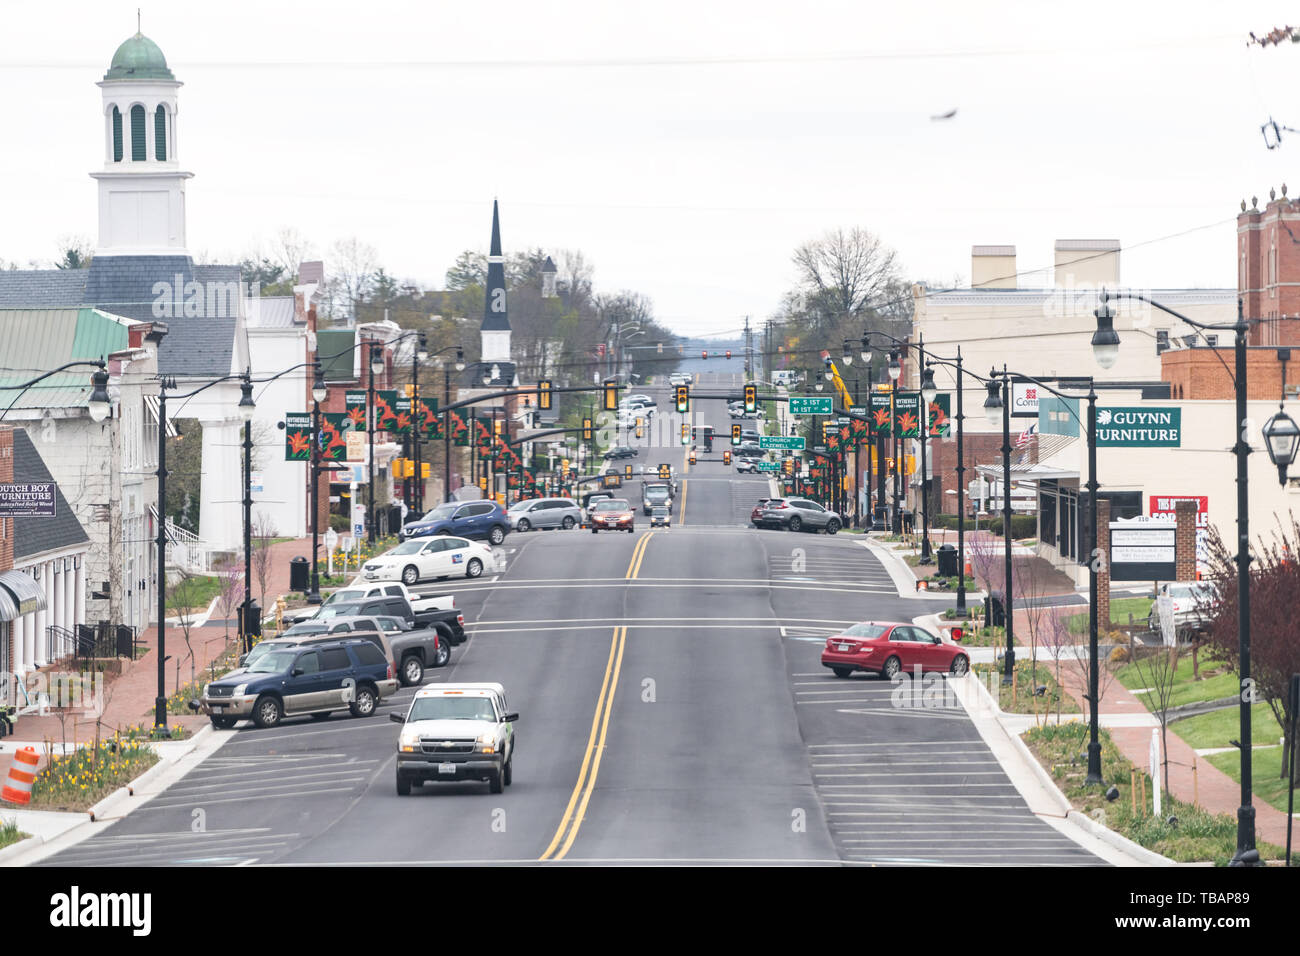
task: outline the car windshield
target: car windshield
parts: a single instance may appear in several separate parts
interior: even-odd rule
[[[532,499],[527,499],[512,504],[509,509],[510,512],[515,512],[527,510],[533,506],[536,502]]]
[[[496,714],[491,700],[485,697],[435,696],[415,699],[407,718],[408,722],[426,720],[478,720],[495,721]]]
[[[887,631],[887,626],[867,623],[862,623],[853,626],[842,632],[842,636],[864,639],[873,639],[881,636]]]
[[[292,663],[297,653],[296,648],[284,648],[265,653],[255,662],[245,668],[252,673],[281,673],[287,670]]]
[[[249,668],[257,661],[273,650],[280,650],[290,646],[286,644],[268,643],[259,643],[251,649],[245,659],[244,667]]]
[[[420,520],[421,522],[449,518],[454,514],[460,503],[456,502],[441,504],[423,516]]]
[[[324,624],[306,622],[292,626],[284,632],[286,636],[291,636],[312,635],[326,632],[327,628]]]
[[[351,601],[360,600],[365,597],[365,591],[360,589],[340,589],[329,596],[323,603],[323,605],[331,605]]]
[[[418,553],[428,543],[425,541],[412,540],[400,544],[387,553],[391,555],[406,555]],[[360,592],[356,592],[357,596],[360,597]]]
[[[628,501],[620,499],[608,499],[596,502],[595,509],[598,512],[615,511],[620,511],[631,510]]]
[[[666,507],[653,507],[652,510],[652,516],[667,516],[669,512]]]

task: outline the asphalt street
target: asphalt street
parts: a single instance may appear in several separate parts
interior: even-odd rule
[[[100,834],[45,861],[55,865],[372,864],[498,862],[764,862],[802,864],[1094,864],[1100,862],[1030,813],[960,707],[900,707],[895,688],[874,676],[837,680],[817,662],[824,637],[862,619],[912,619],[932,603],[898,598],[885,570],[856,535],[799,535],[748,528],[749,508],[768,491],[766,479],[737,475],[720,461],[731,425],[723,402],[695,400],[690,419],[716,428],[715,452],[688,466],[676,431],[650,428],[636,463],[672,462],[682,483],[670,528],[651,531],[640,513],[634,534],[548,531],[508,536],[502,569],[475,581],[438,582],[437,592],[454,591],[471,636],[427,682],[500,681],[519,716],[513,786],[495,797],[480,783],[431,784],[400,798],[393,787],[397,728],[386,715],[407,705],[414,691],[402,690],[369,718],[292,719],[267,732],[245,724],[226,732],[220,749],[164,793]],[[740,391],[741,377],[709,376],[699,389]],[[639,481],[622,489],[639,504]],[[649,390],[668,409],[668,389]]]

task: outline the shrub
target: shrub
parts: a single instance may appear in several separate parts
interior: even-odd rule
[[[1113,663],[1121,663],[1126,662],[1130,659],[1129,649],[1124,646],[1114,646],[1109,655],[1109,660]]]

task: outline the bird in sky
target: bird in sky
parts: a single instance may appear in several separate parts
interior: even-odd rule
[[[931,116],[930,119],[933,121],[940,121],[954,118],[957,113],[957,107],[945,113]]]

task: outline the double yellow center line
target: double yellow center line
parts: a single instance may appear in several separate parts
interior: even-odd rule
[[[539,859],[543,861],[563,859],[570,849],[578,833],[596,781],[604,749],[625,647],[627,628],[620,625],[614,629],[606,667],[578,778],[558,827],[551,841]],[[639,573],[649,541],[655,532],[650,532],[639,538],[624,578],[634,580]]]

